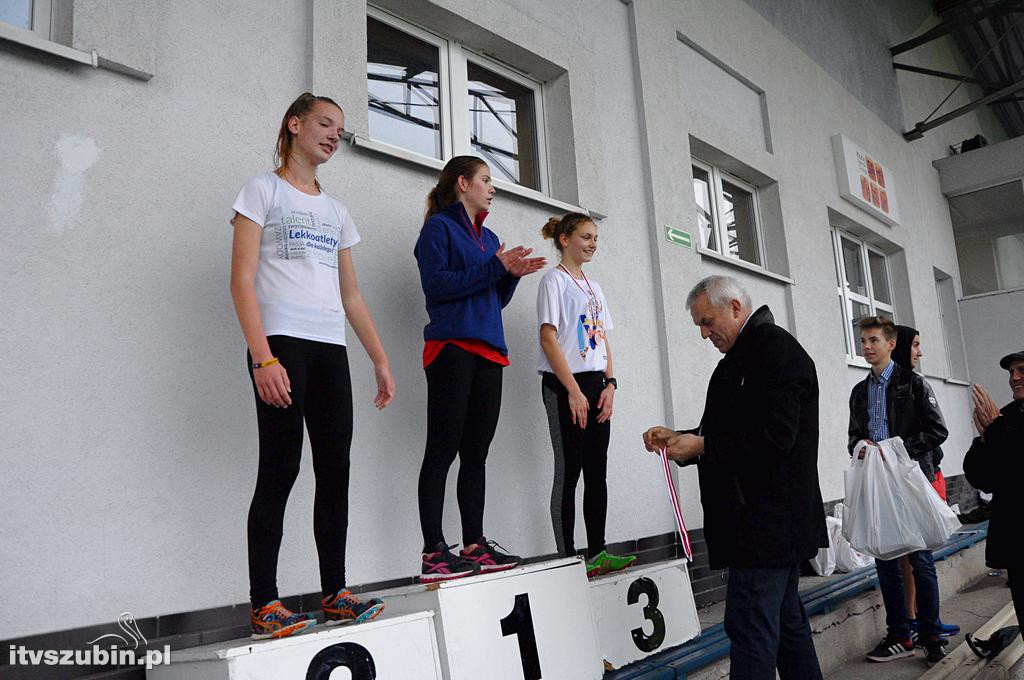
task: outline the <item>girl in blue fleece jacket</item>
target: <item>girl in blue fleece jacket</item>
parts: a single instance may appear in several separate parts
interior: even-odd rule
[[[521,558],[507,554],[483,535],[485,463],[500,411],[502,368],[509,365],[500,312],[511,299],[520,278],[544,267],[545,259],[527,257],[533,251],[520,246],[507,251],[496,235],[483,225],[495,192],[487,164],[474,156],[457,156],[448,162],[427,198],[426,216],[415,249],[429,320],[424,330],[425,343],[423,361],[428,386],[427,439],[418,487],[420,517],[424,540],[420,581],[429,582],[461,577],[480,571],[493,571],[515,567]],[[462,524],[463,549],[456,556],[446,542],[441,527],[447,473],[457,454],[461,457],[457,491]]]

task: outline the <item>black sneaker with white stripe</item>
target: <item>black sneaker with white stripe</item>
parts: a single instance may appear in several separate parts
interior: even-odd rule
[[[943,639],[924,641],[923,645],[926,652],[926,661],[929,665],[933,665],[942,661],[946,657],[945,646],[947,641]]]
[[[913,643],[909,638],[905,640],[901,640],[890,635],[886,635],[873,650],[866,655],[867,660],[878,662],[886,662],[902,658],[910,657],[914,656],[914,650]]]

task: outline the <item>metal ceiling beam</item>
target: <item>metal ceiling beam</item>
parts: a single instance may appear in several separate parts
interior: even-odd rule
[[[1014,94],[1024,89],[1024,78],[1001,89],[930,121],[918,122],[913,129],[904,133],[904,138],[908,141],[913,141],[922,137],[925,132],[963,115],[979,107],[991,102]]]
[[[970,14],[970,16],[951,21],[946,20],[931,29],[920,35],[898,44],[890,48],[891,55],[895,56],[948,34],[959,28],[982,21],[992,15],[1021,9],[1023,3],[1019,0],[1003,0],[982,11]]]
[[[966,77],[959,74],[951,73],[905,64],[895,63],[894,61],[893,66],[895,69],[948,79],[952,80],[961,81],[992,89],[997,89],[1003,87],[1007,83],[1000,83],[973,77]]]

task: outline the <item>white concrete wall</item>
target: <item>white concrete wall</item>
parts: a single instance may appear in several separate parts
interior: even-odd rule
[[[125,608],[140,617],[246,601],[245,516],[256,473],[256,427],[242,341],[227,289],[230,202],[246,177],[268,168],[279,116],[297,93],[310,86],[345,105],[350,129],[366,132],[363,2],[187,2],[158,4],[154,77],[146,82],[107,70],[79,68],[7,43],[0,44],[2,147],[8,154],[0,183],[0,201],[12,233],[0,255],[4,323],[0,326],[5,388],[0,403],[5,511],[0,523],[0,589],[12,611],[38,611],[47,601],[76,602],[58,615],[0,620],[0,639],[112,620]],[[611,336],[620,381],[610,452],[608,540],[615,541],[674,530],[654,459],[640,452],[639,433],[653,423],[696,423],[717,352],[701,340],[682,305],[686,292],[701,275],[733,273],[795,333],[817,362],[822,398],[820,471],[824,499],[841,497],[848,388],[865,373],[847,365],[837,314],[828,208],[905,249],[909,284],[905,314],[938,346],[939,329],[932,268],[957,273],[949,216],[931,162],[973,125],[969,116],[911,144],[742,0],[549,3],[541,0],[387,0],[389,9],[538,73],[558,66],[569,74],[573,158],[578,202],[605,214],[593,274],[607,292],[617,325]],[[356,409],[348,563],[351,583],[415,574],[420,543],[415,495],[425,427],[425,388],[420,362],[425,315],[412,249],[435,170],[355,147],[342,149],[320,174],[325,187],[348,204],[364,239],[354,252],[362,290],[374,313],[398,383],[397,402],[382,414],[372,409],[372,371],[360,348],[351,351]],[[524,281],[504,317],[513,365],[506,370],[502,415],[489,464],[487,533],[520,553],[541,554],[555,550],[548,515],[551,457],[536,374],[535,279]],[[689,164],[691,134],[778,183],[790,285],[666,243],[665,223],[694,231]],[[719,120],[716,100],[682,91],[684,50],[679,31],[765,91],[774,153],[767,152],[762,135],[738,135]],[[887,163],[899,183],[903,224],[890,229],[839,198],[829,138],[841,131]],[[307,459],[288,507],[279,581],[281,593],[310,592],[319,587],[311,528],[312,476]],[[488,224],[509,242],[545,248],[537,232],[556,207],[500,194]],[[933,380],[961,449],[966,388]],[[683,509],[692,527],[702,524],[694,469],[680,472]],[[904,104],[933,97],[934,85],[899,75]],[[457,538],[453,470],[445,526]]]
[[[960,309],[966,335],[970,334],[971,341],[967,347],[967,362],[972,381],[983,386],[992,396],[998,405],[1002,406],[1013,399],[1008,383],[1008,372],[1000,367],[998,362],[1003,356],[1024,349],[1021,330],[1024,326],[1024,289],[1013,290],[969,297],[960,301]]]

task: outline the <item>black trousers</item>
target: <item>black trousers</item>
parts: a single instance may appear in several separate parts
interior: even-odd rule
[[[554,479],[551,497],[551,515],[558,552],[565,557],[577,554],[574,542],[576,489],[581,472],[584,479],[583,511],[588,543],[587,555],[590,559],[605,550],[605,532],[607,509],[607,452],[610,435],[610,420],[603,423],[597,423],[597,403],[604,386],[602,372],[584,372],[573,375],[589,403],[586,429],[573,425],[568,400],[568,392],[553,373],[544,373],[542,379],[542,396],[548,416],[554,456]]]
[[[790,566],[762,568],[729,567],[724,626],[730,641],[730,680],[775,680],[777,668],[780,680],[822,680],[822,675],[813,642],[808,618],[799,597],[798,586],[799,568],[796,564]]]
[[[457,455],[460,460],[457,487],[457,495],[461,518],[463,544],[476,543],[483,535],[483,519],[485,500],[486,457],[495,432],[500,410],[502,379],[502,366],[450,344],[425,368],[427,383],[427,438],[418,486],[420,520],[424,541],[424,552],[432,552],[436,544],[444,540],[442,521],[446,481],[449,470]]]
[[[1024,567],[1019,567],[1015,566],[1007,569],[1008,584],[1011,592],[1011,596],[1019,626],[1024,635]]]
[[[313,526],[318,555],[322,591],[325,596],[338,592],[345,585],[345,558],[348,517],[348,494],[352,429],[352,396],[347,351],[344,346],[284,336],[269,336],[270,349],[287,371],[291,385],[292,405],[283,409],[264,403],[255,392],[259,439],[259,465],[256,486],[248,514],[248,555],[251,603],[255,609],[278,597],[276,576],[286,502],[299,471],[303,441],[303,422],[309,432],[315,479]]]

